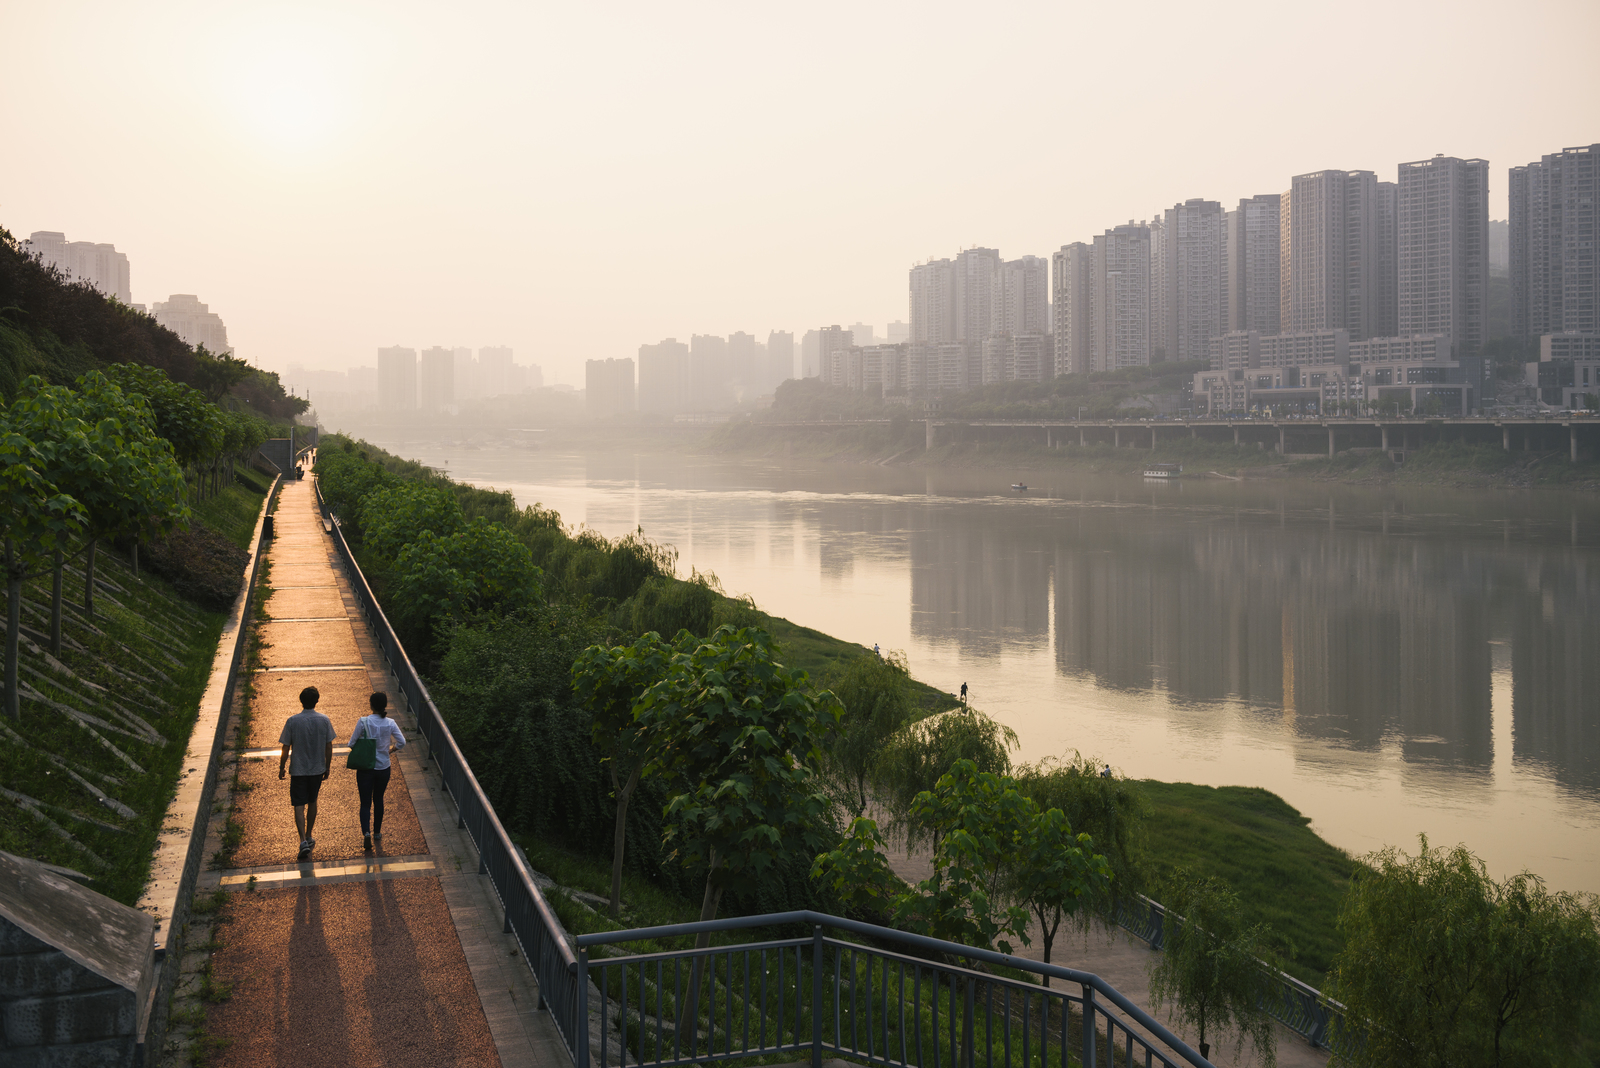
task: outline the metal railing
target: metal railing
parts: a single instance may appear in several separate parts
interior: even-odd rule
[[[549,1010],[570,1052],[574,1050],[585,1035],[581,979],[575,955],[558,920],[533,881],[530,872],[496,814],[372,592],[343,535],[342,529],[323,501],[318,484],[317,499],[362,610],[438,768],[445,789],[458,806],[458,826],[467,829],[479,852],[479,874],[489,876],[504,909],[504,931],[515,935],[523,955],[537,979],[541,1006]]]
[[[655,1068],[801,1053],[817,1068],[827,1055],[890,1068],[1066,1068],[1071,1057],[1083,1066],[1209,1066],[1203,1057],[1097,975],[817,913],[804,911],[577,936],[581,1013],[590,1025],[580,1030],[574,1063],[602,1068]],[[695,949],[653,949],[621,955],[599,955],[622,942],[658,942],[693,935],[796,926],[809,928],[809,935]],[[1060,980],[1065,986],[1043,986],[1042,979]],[[864,941],[846,941],[839,933],[853,934]]]
[[[1336,1031],[1343,1031],[1343,1005],[1324,997],[1319,990],[1263,962],[1262,967],[1272,984],[1272,991],[1267,997],[1267,1010],[1272,1017],[1319,1048],[1332,1049]],[[1152,950],[1159,951],[1164,947],[1167,911],[1162,904],[1140,894],[1136,901],[1119,900],[1112,911],[1112,921],[1148,944]]]

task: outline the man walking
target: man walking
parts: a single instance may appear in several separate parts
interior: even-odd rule
[[[308,861],[316,843],[313,836],[317,812],[317,800],[322,782],[327,779],[331,768],[334,743],[334,730],[330,719],[315,709],[321,693],[313,686],[308,686],[299,694],[303,710],[287,720],[280,735],[281,751],[279,778],[284,779],[287,770],[290,786],[290,799],[300,840],[298,861]]]

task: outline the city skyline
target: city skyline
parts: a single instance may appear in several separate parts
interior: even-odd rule
[[[1004,19],[974,25],[951,10],[819,6],[775,13],[696,4],[670,12],[643,6],[546,14],[496,6],[457,13],[409,3],[246,6],[159,3],[134,10],[67,2],[7,7],[12,56],[0,78],[0,135],[21,148],[0,171],[0,222],[20,237],[42,229],[114,245],[133,260],[136,302],[193,292],[225,319],[235,349],[274,371],[298,361],[334,368],[359,365],[391,337],[499,338],[564,382],[579,382],[585,358],[625,358],[648,338],[905,319],[902,268],[958,248],[984,245],[1038,256],[1161,206],[1201,198],[1230,206],[1324,167],[1369,169],[1388,181],[1397,162],[1446,155],[1490,160],[1489,216],[1507,218],[1506,170],[1569,145],[1592,143],[1596,72],[1582,64],[1543,64],[1512,79],[1459,79],[1459,56],[1536,54],[1551,39],[1595,39],[1600,11],[1576,0],[1443,15],[1431,5],[1359,5],[1333,24],[1314,12],[1228,4],[1190,34],[1150,32],[1187,14],[1174,3],[1130,10],[1017,3]],[[1116,77],[1115,51],[1091,45],[1133,36],[1141,40],[1144,71],[1186,70],[1190,56],[1229,49],[1250,61],[1194,77],[1152,77],[1067,120],[1046,77],[1071,39],[1079,85]],[[947,141],[950,128],[984,129],[987,139],[1029,145],[1029,167],[983,168]],[[1040,87],[1023,106],[996,111],[970,85],[1034,70]],[[620,257],[670,267],[620,301],[612,279]],[[1304,79],[1307,41],[1371,77]],[[1453,85],[1422,129],[1392,103],[1443,84]],[[868,165],[839,167],[806,148],[821,135]],[[1252,136],[1219,137],[1220,119],[1249,101]],[[1173,124],[1173,96],[1212,122]],[[462,70],[443,82],[415,79],[418,68]]]

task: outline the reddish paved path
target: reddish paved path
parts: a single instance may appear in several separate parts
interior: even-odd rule
[[[235,891],[211,966],[214,978],[233,987],[232,997],[207,1008],[207,1032],[226,1043],[209,1058],[219,1068],[343,1068],[347,1066],[497,1068],[565,1068],[571,1064],[546,1013],[536,1011],[538,989],[511,936],[502,934],[497,900],[477,870],[477,854],[464,832],[455,829],[455,808],[430,774],[428,754],[362,618],[317,510],[312,480],[284,483],[276,515],[267,610],[261,671],[256,675],[251,730],[242,756],[235,813],[245,832],[233,869],[209,874],[200,887]],[[277,780],[278,734],[306,685],[317,686],[338,734],[334,768],[321,793],[312,862],[295,863],[298,843],[285,783]],[[382,844],[372,857],[362,851],[354,773],[344,768],[343,746],[374,689],[388,692],[391,711],[413,744],[395,755]]]

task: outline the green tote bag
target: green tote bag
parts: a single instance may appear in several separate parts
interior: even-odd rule
[[[376,737],[366,736],[365,732],[371,730],[370,725],[363,722],[363,736],[356,739],[350,748],[347,758],[347,768],[354,770],[373,770],[376,762]]]

